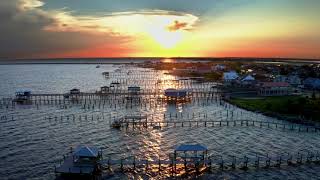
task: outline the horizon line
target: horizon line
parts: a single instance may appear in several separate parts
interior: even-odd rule
[[[34,61],[41,60],[70,60],[95,59],[149,59],[147,58],[154,59],[196,59],[212,59],[210,60],[217,59],[231,59],[229,60],[236,59],[245,59],[256,60],[260,59],[265,60],[299,60],[320,61],[320,58],[304,58],[284,57],[231,57],[233,56],[227,57],[229,56],[221,57],[180,57],[182,56],[174,57],[150,57],[144,56],[146,57],[141,56],[143,57],[67,57],[47,58],[0,58],[0,62],[3,61],[19,61],[36,60]]]

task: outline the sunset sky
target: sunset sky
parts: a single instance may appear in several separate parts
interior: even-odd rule
[[[75,57],[281,57],[304,58],[320,58],[320,0],[185,0],[39,0],[0,0],[0,59],[21,58],[52,58]]]

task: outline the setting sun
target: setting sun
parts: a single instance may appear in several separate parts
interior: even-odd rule
[[[173,48],[181,41],[183,36],[182,32],[178,31],[168,31],[168,30],[164,28],[162,29],[155,29],[151,31],[150,30],[150,34],[155,41],[160,44],[163,48],[167,48],[168,49]]]
[[[146,25],[146,30],[148,34],[156,43],[160,44],[163,48],[167,49],[171,49],[175,47],[178,43],[182,41],[183,37],[183,31],[187,24],[186,22],[178,22],[177,17],[171,16],[159,16],[155,17],[155,15],[150,22]]]

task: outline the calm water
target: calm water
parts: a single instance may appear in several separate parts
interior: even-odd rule
[[[131,114],[145,114],[151,116],[156,121],[163,121],[163,113],[167,118],[171,114],[178,113],[178,119],[187,119],[187,114],[195,113],[197,121],[203,118],[197,114],[207,114],[209,119],[217,120],[225,118],[228,110],[235,113],[234,119],[258,119],[264,121],[279,121],[231,106],[222,106],[218,103],[213,102],[208,104],[191,103],[183,105],[160,105],[156,107],[148,105],[129,108],[121,107],[116,108],[107,106],[93,109],[84,109],[79,105],[71,105],[64,109],[57,105],[44,105],[37,108],[33,106],[18,106],[13,109],[0,108],[0,116],[14,117],[13,121],[9,118],[0,120],[0,179],[55,179],[54,167],[61,159],[62,155],[66,153],[70,147],[74,147],[80,144],[86,144],[101,147],[105,156],[111,155],[115,158],[119,158],[134,155],[141,158],[155,159],[159,156],[165,160],[177,145],[184,143],[199,143],[207,146],[211,154],[227,156],[235,155],[239,157],[248,156],[253,158],[256,154],[263,155],[267,154],[275,156],[285,152],[297,153],[301,151],[316,151],[320,149],[320,134],[306,133],[254,127],[185,127],[154,129],[146,131],[122,131],[110,129],[109,121],[110,117],[114,117]],[[100,74],[105,71],[114,71],[120,66],[108,65],[102,65],[99,69],[94,65],[0,65],[0,97],[12,97],[15,91],[19,89],[31,89],[33,93],[64,93],[73,88],[78,88],[86,92],[94,92],[104,85],[109,85],[113,79],[106,79]],[[280,169],[266,169],[245,171],[229,171],[203,175],[202,178],[232,179],[317,179],[320,174],[320,167],[313,165],[305,165],[297,167],[284,167]],[[93,115],[94,120],[49,120],[44,117],[52,116],[71,115]],[[146,175],[116,174],[107,178],[146,178],[150,177],[161,178],[167,177],[163,175]],[[158,77],[165,79],[172,79],[176,78],[159,72]],[[146,71],[139,68],[131,68],[131,72]],[[145,84],[140,85],[146,89],[152,88]],[[166,84],[163,88],[174,86],[173,84]],[[136,77],[132,83],[139,84]]]

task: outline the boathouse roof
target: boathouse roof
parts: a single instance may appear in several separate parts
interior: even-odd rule
[[[31,90],[27,89],[20,89],[15,92],[17,93],[23,93],[28,92],[26,93],[31,93]]]
[[[177,151],[206,151],[208,150],[207,147],[203,146],[199,144],[192,145],[186,144],[182,144],[184,145],[181,145],[174,150]]]
[[[84,146],[80,146],[78,147],[77,147],[74,153],[74,156],[82,157],[86,157],[93,158],[98,157],[98,149],[93,147]]]

